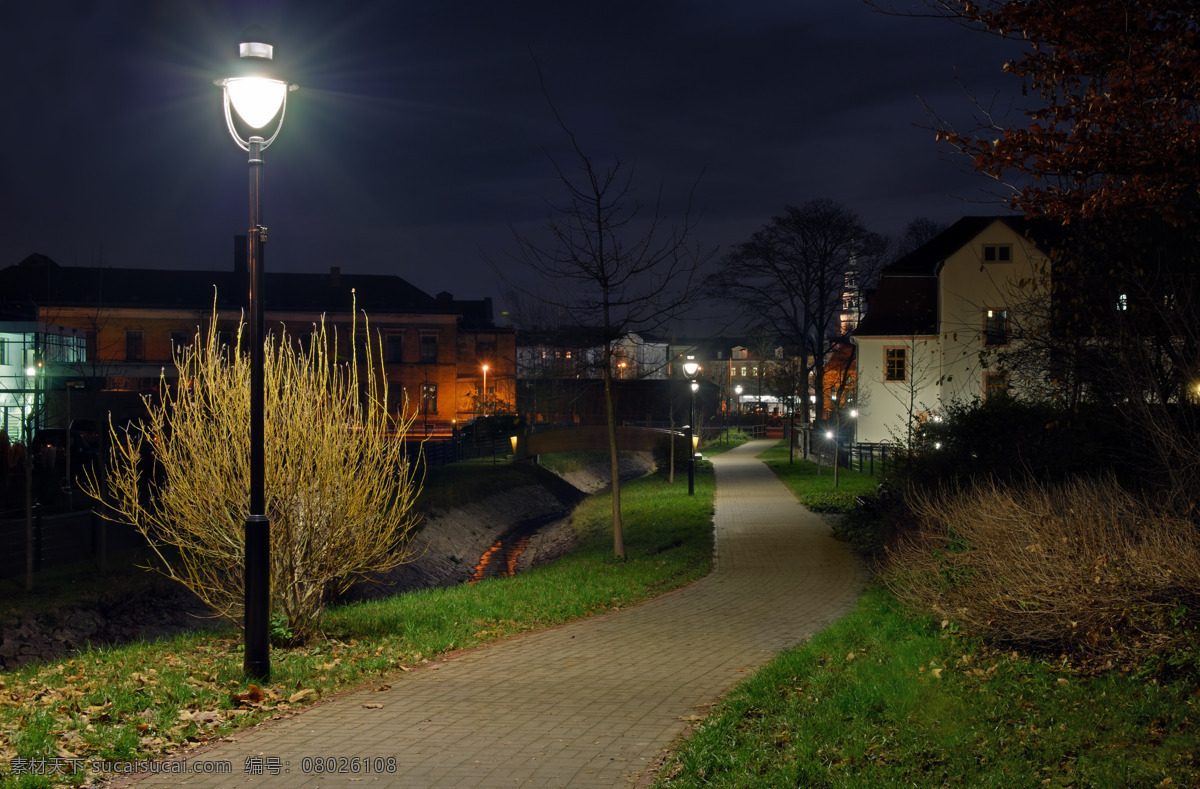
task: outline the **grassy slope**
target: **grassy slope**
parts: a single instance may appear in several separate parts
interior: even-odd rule
[[[706,575],[711,567],[711,520],[713,489],[711,467],[701,465],[694,497],[687,497],[685,481],[669,485],[659,475],[622,484],[627,561],[613,558],[609,498],[601,492],[579,507],[573,520],[584,541],[570,557],[514,578],[426,591],[330,610],[322,622],[326,636],[302,648],[272,651],[272,683],[262,690],[248,687],[242,676],[240,639],[236,632],[185,635],[169,640],[112,649],[93,649],[66,660],[0,674],[0,786],[50,786],[81,782],[86,775],[4,775],[11,760],[73,756],[119,760],[170,755],[189,745],[224,735],[364,683],[385,681],[391,675],[445,653],[638,602]],[[486,487],[488,481],[473,476],[458,482]]]

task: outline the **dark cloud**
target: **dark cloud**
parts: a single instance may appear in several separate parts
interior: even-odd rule
[[[514,246],[508,223],[533,234],[545,218],[546,202],[561,196],[549,157],[571,166],[563,136],[539,86],[539,69],[556,108],[592,156],[636,164],[639,195],[651,200],[661,187],[666,206],[679,211],[693,185],[702,239],[717,246],[737,243],[788,204],[826,196],[843,202],[881,232],[895,232],[918,214],[944,221],[997,206],[962,203],[989,188],[934,143],[918,94],[950,116],[970,113],[955,74],[986,95],[1002,84],[1003,46],[947,24],[883,16],[856,2],[521,2],[187,2],[47,2],[3,5],[0,81],[9,111],[9,152],[0,175],[6,231],[0,239],[0,266],[40,251],[65,264],[207,268],[229,266],[232,235],[245,231],[246,162],[224,130],[218,89],[212,85],[242,28],[255,23],[272,33],[301,90],[292,96],[283,133],[267,154],[266,220],[272,229],[268,266],[309,272],[337,264],[348,270],[398,273],[428,291],[451,290],[463,298],[498,294],[500,287],[483,257],[501,258]]]

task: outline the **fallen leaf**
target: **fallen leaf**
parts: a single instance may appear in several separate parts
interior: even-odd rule
[[[316,692],[312,689],[306,689],[293,694],[286,700],[290,703],[295,703]]]
[[[380,703],[366,703],[361,706],[367,709],[381,709],[384,705]]]

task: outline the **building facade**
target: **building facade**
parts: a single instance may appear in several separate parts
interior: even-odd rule
[[[921,247],[885,268],[868,303],[866,314],[851,337],[857,347],[856,366],[857,398],[857,441],[868,443],[903,441],[926,419],[936,419],[944,404],[1003,396],[1022,387],[1016,372],[1005,369],[1002,360],[1021,340],[1017,325],[1029,329],[1035,319],[1035,293],[1048,293],[1049,259],[1035,238],[1044,238],[1041,226],[1016,217],[965,217]]]
[[[515,333],[492,324],[490,300],[462,303],[445,294],[435,299],[396,276],[343,274],[336,266],[326,274],[267,273],[265,288],[265,319],[268,332],[288,334],[302,343],[322,319],[330,335],[337,338],[339,359],[349,359],[351,331],[355,332],[360,352],[365,349],[368,326],[373,349],[380,354],[389,386],[389,410],[408,416],[416,415],[423,429],[440,432],[475,416],[491,402],[512,401],[515,381]],[[162,376],[174,378],[173,353],[217,322],[220,343],[234,347],[247,293],[246,271],[237,258],[231,271],[178,271],[104,268],[64,267],[36,254],[0,272],[0,292],[14,310],[36,323],[65,327],[83,338],[84,360],[77,362],[75,375],[90,396],[76,394],[77,409],[90,409],[89,419],[130,418],[140,410],[140,395],[158,390]],[[489,366],[486,386],[482,358]]]

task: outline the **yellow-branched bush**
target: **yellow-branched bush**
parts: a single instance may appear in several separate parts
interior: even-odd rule
[[[293,642],[308,639],[326,603],[357,581],[412,559],[408,539],[417,517],[411,508],[421,486],[406,458],[404,436],[413,418],[389,414],[380,350],[372,342],[356,343],[351,329],[349,363],[338,363],[336,333],[327,333],[323,320],[304,344],[287,335],[267,337],[265,352],[265,476],[267,511],[270,520],[272,617],[284,620]],[[145,398],[147,414],[141,425],[124,431],[110,425],[112,451],[101,479],[89,478],[86,492],[102,503],[105,516],[133,526],[146,537],[161,559],[160,572],[185,585],[222,615],[238,623],[243,611],[244,523],[249,512],[250,418],[250,365],[241,326],[233,349],[221,345],[215,313],[209,329],[176,353],[177,380],[161,379],[162,398]]]

